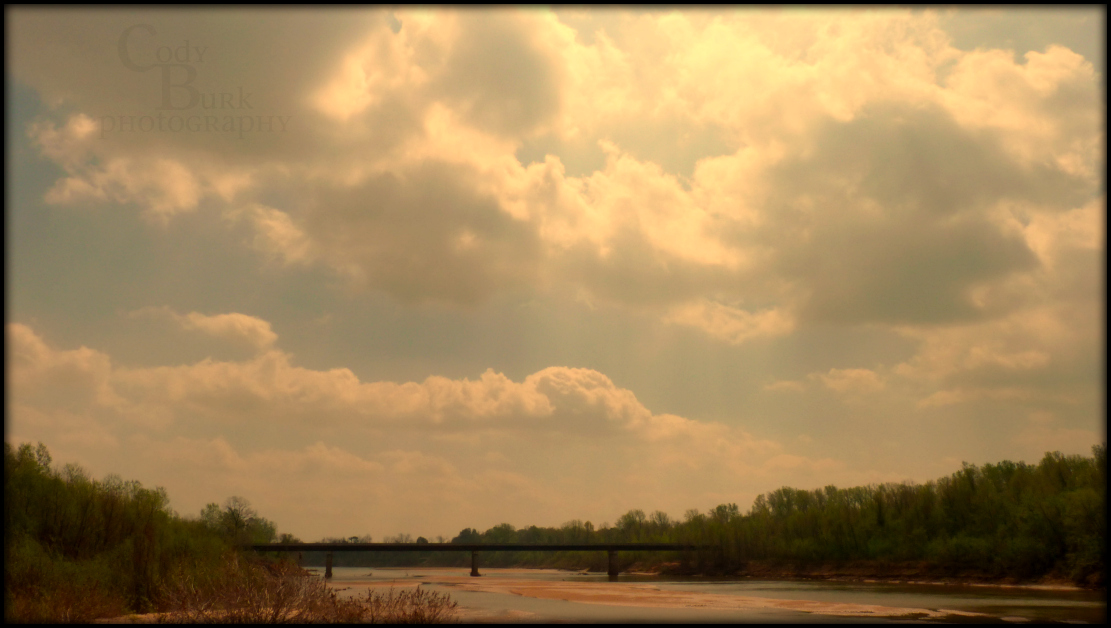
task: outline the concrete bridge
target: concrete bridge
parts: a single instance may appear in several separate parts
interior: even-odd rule
[[[700,546],[671,543],[614,543],[592,544],[541,544],[519,543],[486,543],[482,544],[450,543],[283,543],[279,544],[253,544],[245,547],[258,551],[294,552],[317,551],[326,552],[326,563],[325,578],[332,578],[332,552],[373,551],[378,552],[471,552],[471,577],[481,576],[478,570],[478,553],[493,551],[545,551],[549,552],[570,551],[606,551],[608,556],[608,575],[614,579],[618,573],[616,559],[618,551],[692,551],[700,548]]]

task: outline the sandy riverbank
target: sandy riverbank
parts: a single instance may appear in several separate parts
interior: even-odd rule
[[[457,598],[476,593],[489,593],[530,598],[538,602],[523,606],[539,612],[533,613],[511,608],[520,605],[495,603],[484,608],[460,606],[456,618],[464,622],[533,622],[560,618],[547,616],[548,602],[565,602],[634,610],[657,609],[662,613],[684,611],[737,614],[775,618],[801,612],[818,618],[849,620],[868,618],[896,620],[915,619],[962,621],[1030,621],[1027,619],[938,607],[926,608],[910,605],[889,605],[832,601],[816,599],[784,599],[709,592],[677,590],[651,582],[624,581],[618,582],[600,582],[596,578],[570,579],[536,579],[537,572],[550,571],[554,574],[598,576],[594,573],[528,569],[497,569],[494,577],[471,578],[463,569],[448,574],[438,569],[375,569],[353,577],[349,576],[332,582],[331,586],[343,597],[362,596],[366,590],[411,589],[426,584]],[[1038,591],[1083,591],[1072,586],[1036,584],[1000,584],[964,583],[979,588],[989,588]],[[952,586],[952,582],[925,580],[899,580],[847,578],[853,582]],[[96,623],[156,623],[159,615],[151,614],[101,620]]]
[[[846,618],[903,618],[926,619],[963,618],[974,619],[991,617],[983,614],[956,610],[901,607],[788,599],[778,599],[680,591],[667,591],[648,583],[608,582],[542,581],[513,578],[511,571],[526,572],[530,570],[499,570],[498,578],[474,578],[465,575],[455,576],[431,575],[402,577],[386,580],[344,580],[341,587],[350,595],[357,595],[361,590],[437,585],[453,590],[481,593],[496,593],[548,600],[623,607],[710,611],[791,611]],[[483,621],[493,618],[487,610],[460,608],[460,619],[466,621]],[[534,619],[527,614],[518,613],[514,616],[496,617],[502,621]]]

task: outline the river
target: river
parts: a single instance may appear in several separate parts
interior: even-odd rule
[[[912,621],[1015,623],[1040,622],[1102,623],[1106,615],[1106,599],[1103,593],[1062,588],[865,582],[776,581],[741,578],[702,578],[623,574],[613,583],[603,574],[537,569],[482,569],[482,577],[472,579],[467,568],[388,568],[338,567],[333,570],[332,584],[343,596],[360,595],[369,588],[383,589],[419,586],[448,594],[459,603],[461,622],[657,622],[888,623]]]

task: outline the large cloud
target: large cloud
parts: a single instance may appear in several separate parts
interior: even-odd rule
[[[500,432],[533,431],[642,439],[648,441],[694,439],[693,448],[724,438],[739,450],[761,451],[776,447],[720,425],[708,425],[671,415],[655,415],[642,405],[631,391],[619,388],[605,375],[587,368],[549,367],[516,383],[490,368],[476,380],[455,380],[433,375],[422,382],[362,382],[347,368],[320,371],[294,366],[288,354],[272,349],[242,362],[204,361],[184,366],[135,368],[113,367],[108,355],[86,348],[70,351],[52,350],[31,328],[14,322],[8,326],[8,338],[13,347],[12,379],[19,393],[57,387],[89,390],[85,402],[131,413],[144,409],[175,422],[192,424],[205,419],[223,425],[252,423],[263,417],[303,431],[321,423],[351,429],[386,427],[393,429],[447,432],[485,430]],[[207,317],[180,317],[187,325],[199,318],[202,323],[239,322],[235,314]]]
[[[497,199],[472,188],[470,181],[476,174],[451,165],[430,163],[397,176],[389,172],[371,177],[357,185],[321,191],[306,221],[305,232],[324,257],[339,267],[352,264],[359,279],[407,301],[435,299],[467,303],[487,298],[495,287],[507,288],[533,282],[540,252],[538,238],[528,223],[516,219],[500,208]]]
[[[420,524],[413,491],[424,495],[416,502],[447,503],[449,515],[434,518],[440,525],[463,526],[468,517],[515,516],[566,518],[566,512],[614,513],[651,503],[677,512],[713,500],[737,501],[754,497],[760,484],[785,473],[802,480],[833,469],[847,478],[875,478],[874,473],[847,469],[843,462],[788,453],[780,444],[724,424],[650,412],[633,394],[593,369],[546,367],[518,382],[490,369],[474,380],[430,377],[422,382],[362,382],[346,368],[321,371],[294,366],[288,355],[274,349],[242,362],[203,361],[185,366],[132,368],[116,365],[108,355],[91,349],[54,350],[28,325],[10,323],[6,334],[14,357],[8,373],[16,440],[47,438],[60,456],[75,455],[120,473],[133,469],[171,489],[181,504],[198,505],[226,490],[264,496],[293,525],[324,535],[282,495],[288,492],[328,510],[353,490],[373,501],[410,504],[395,516],[373,516],[376,525]],[[507,494],[520,494],[530,509],[510,512],[493,506]],[[139,453],[121,458],[115,455],[122,447]],[[493,509],[484,514],[472,498]]]
[[[600,17],[587,38],[549,13],[399,13],[396,33],[383,11],[305,18],[281,12],[259,14],[268,26],[232,38],[237,11],[216,22],[191,15],[154,35],[135,32],[134,57],[156,55],[155,44],[182,40],[210,48],[206,62],[193,64],[207,86],[251,84],[259,102],[296,117],[295,134],[263,133],[241,141],[189,133],[135,133],[105,140],[97,114],[120,93],[138,98],[137,73],[123,67],[115,44],[128,24],[167,18],[94,13],[90,29],[77,14],[18,12],[14,73],[72,116],[39,123],[30,131],[45,153],[68,171],[49,196],[52,201],[109,200],[132,202],[163,218],[213,201],[231,215],[250,218],[259,232],[255,246],[287,260],[325,264],[344,276],[407,301],[479,302],[496,293],[557,280],[583,286],[598,297],[626,303],[674,306],[720,295],[790,308],[808,321],[934,323],[997,315],[970,304],[967,292],[1037,267],[1022,239],[991,215],[1004,202],[1032,215],[1078,208],[1094,196],[1101,153],[1097,91],[1091,64],[1061,46],[1028,55],[1023,63],[987,51],[964,53],[949,46],[933,15],[896,12],[810,16],[670,14]],[[709,123],[729,138],[725,154],[707,154],[681,179],[653,164]],[[597,152],[600,140],[609,157],[596,173],[566,175],[558,146],[574,161],[577,146]],[[90,53],[69,66],[28,53],[32,36]],[[537,137],[551,137],[558,153],[532,166],[518,162],[514,152]],[[641,122],[635,137],[621,131],[632,116]],[[103,66],[101,82],[77,79]],[[632,137],[629,150],[608,142]],[[311,46],[327,30],[329,46]]]

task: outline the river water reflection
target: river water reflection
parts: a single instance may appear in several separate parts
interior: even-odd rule
[[[482,578],[469,578],[469,570],[461,568],[365,568],[335,567],[332,585],[345,596],[360,595],[369,588],[382,589],[419,586],[450,594],[460,605],[462,622],[780,622],[789,623],[942,621],[1023,623],[1028,622],[1102,623],[1106,615],[1105,595],[1094,592],[1043,588],[809,581],[776,581],[745,579],[701,578],[624,574],[614,583],[603,574],[533,569],[482,569]]]

